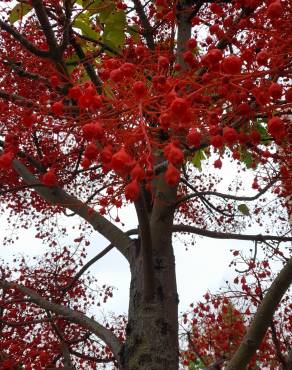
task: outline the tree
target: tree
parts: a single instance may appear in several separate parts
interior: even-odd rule
[[[3,325],[23,327],[23,323],[15,305],[33,313],[35,324],[48,325],[59,337],[59,358],[66,368],[73,368],[71,356],[77,356],[70,342],[92,333],[103,341],[112,354],[87,358],[89,346],[94,353],[94,346],[87,341],[80,356],[88,364],[112,360],[123,370],[164,369],[177,370],[179,361],[178,338],[178,300],[172,237],[174,233],[188,233],[214,238],[238,239],[264,243],[290,241],[286,210],[291,214],[291,130],[289,123],[292,95],[289,79],[291,71],[289,34],[291,30],[288,1],[261,2],[254,0],[224,1],[220,2],[182,0],[175,2],[159,0],[155,2],[90,1],[22,0],[11,10],[9,2],[4,2],[3,17],[0,21],[1,34],[0,129],[2,151],[0,156],[1,208],[19,216],[18,226],[28,227],[33,221],[38,227],[58,214],[77,215],[90,227],[104,236],[111,244],[102,254],[115,247],[129,263],[131,274],[129,310],[124,340],[86,314],[86,305],[82,307],[82,275],[100,256],[89,262],[77,273],[76,266],[56,270],[54,287],[46,288],[38,280],[35,270],[16,282],[9,270],[3,268],[1,281]],[[262,341],[275,311],[291,282],[291,260],[288,260],[265,296],[244,339],[227,365],[227,369],[244,369]],[[219,171],[224,157],[237,162],[239,171],[249,168],[254,174],[254,195],[238,195],[244,184],[238,183],[224,193],[218,192],[216,177],[202,169],[202,161]],[[125,232],[118,226],[118,209],[128,202],[134,202],[139,228]],[[257,222],[262,225],[265,212],[277,226],[277,235],[272,235],[271,225],[267,225],[268,233],[264,235],[241,234],[245,225]],[[46,353],[36,366],[50,367]],[[42,235],[49,238],[58,225],[54,224]],[[66,295],[70,293],[79,303],[75,309]],[[3,350],[3,362],[12,353],[10,348]],[[273,204],[267,196],[268,192],[274,196]],[[66,260],[61,252],[59,260]]]
[[[205,293],[203,300],[197,304],[191,304],[190,311],[184,314],[182,322],[184,329],[182,334],[185,339],[185,349],[182,353],[184,363],[192,367],[212,363],[219,366],[232,357],[237,349],[246,333],[256,310],[261,303],[268,288],[275,279],[270,265],[271,259],[259,258],[256,246],[252,257],[247,259],[237,251],[232,252],[236,255],[234,263],[235,266],[241,265],[241,269],[235,268],[238,274],[235,278],[233,284],[228,283],[227,288],[218,294]],[[270,369],[289,368],[288,359],[291,343],[289,339],[291,330],[291,320],[289,320],[291,307],[291,297],[286,295],[274,313],[268,329],[256,353],[247,361],[250,369],[260,369],[265,368]],[[288,260],[280,250],[273,250],[278,258]],[[264,252],[270,255],[271,250]]]

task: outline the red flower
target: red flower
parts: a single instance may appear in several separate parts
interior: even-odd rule
[[[226,143],[230,145],[234,144],[236,141],[238,137],[237,131],[234,128],[230,127],[224,127],[223,130],[223,137]]]
[[[170,108],[171,110],[172,116],[178,118],[185,114],[188,108],[188,105],[186,100],[182,98],[175,98],[171,104]]]
[[[221,169],[222,167],[222,162],[220,158],[214,161],[214,168],[216,168]]]
[[[42,177],[42,183],[47,186],[51,187],[56,185],[57,184],[57,180],[55,172],[53,170],[49,170],[49,171],[45,173]]]
[[[137,180],[134,180],[128,184],[125,188],[125,196],[127,200],[131,201],[135,201],[139,196],[140,191],[139,186]]]
[[[240,73],[242,63],[241,58],[235,55],[231,55],[222,60],[222,69],[225,73],[230,74],[236,74]]]
[[[99,151],[98,150],[97,146],[93,143],[89,143],[86,147],[84,153],[85,157],[91,160],[95,159],[97,156]]]
[[[112,148],[110,146],[106,146],[101,152],[101,159],[104,164],[109,163],[111,161],[112,157]]]
[[[84,125],[82,128],[83,132],[83,135],[86,140],[101,139],[101,138],[103,135],[103,129],[101,124],[99,121],[95,121]]]
[[[134,179],[135,179],[139,181],[143,179],[144,179],[145,175],[144,171],[141,166],[137,163],[133,169],[132,168],[131,174],[131,178]]]
[[[138,81],[134,83],[133,88],[133,92],[136,98],[139,99],[140,99],[146,96],[147,92],[147,88],[144,82],[140,81]]]
[[[211,145],[212,145],[216,148],[221,148],[223,146],[224,140],[223,142],[223,137],[220,135],[216,135],[211,137]]]
[[[269,132],[274,138],[279,139],[283,138],[285,135],[286,134],[284,122],[278,117],[272,117],[268,122],[268,130]]]
[[[135,66],[131,63],[125,63],[121,65],[120,69],[125,77],[132,77],[134,75],[135,71]]]
[[[63,112],[63,103],[61,102],[56,102],[50,107],[52,108],[52,112],[56,115],[58,116],[62,114]]]
[[[192,38],[188,40],[187,45],[189,49],[195,49],[197,46],[197,40]]]
[[[269,91],[270,96],[274,99],[280,99],[282,95],[282,86],[277,83],[272,83],[270,86],[268,91]]]
[[[114,82],[120,82],[123,78],[123,71],[120,69],[115,69],[111,71],[110,75],[110,79]]]
[[[263,50],[257,54],[256,58],[257,64],[261,66],[266,65],[269,58],[269,57],[268,53],[264,50]]]
[[[190,146],[193,146],[197,148],[200,147],[201,141],[201,135],[198,131],[193,128],[192,128],[187,136],[187,141]]]
[[[176,165],[183,163],[184,155],[182,151],[176,146],[172,143],[170,143],[165,147],[164,152],[165,157],[169,160],[168,161]]]
[[[176,185],[179,181],[180,177],[180,171],[170,163],[169,164],[167,170],[165,173],[165,180],[168,185],[172,186]]]
[[[163,68],[167,68],[169,64],[169,59],[167,57],[163,56],[159,56],[158,61],[159,66],[161,66]]]
[[[271,19],[273,20],[276,19],[281,16],[283,12],[283,8],[280,2],[281,1],[273,1],[269,6],[267,10],[267,16]]]
[[[12,164],[13,158],[14,156],[12,152],[8,152],[1,155],[0,156],[0,169],[5,170],[6,170],[10,169]]]
[[[123,175],[129,172],[133,166],[134,162],[132,157],[127,153],[126,152],[124,148],[122,148],[116,153],[112,156],[110,167],[119,174]]]

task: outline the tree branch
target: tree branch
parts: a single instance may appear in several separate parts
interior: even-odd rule
[[[230,194],[226,194],[218,192],[212,191],[199,192],[186,180],[181,178],[181,181],[193,191],[194,193],[185,196],[178,200],[177,204],[179,204],[188,200],[195,197],[208,196],[213,196],[220,197],[224,199],[227,199],[241,201],[253,201],[257,199],[265,193],[269,189],[279,180],[279,176],[276,176],[262,189],[255,195],[250,197],[246,196],[238,196]]]
[[[64,317],[64,319],[71,321],[78,324],[87,329],[104,341],[109,347],[113,353],[116,359],[119,361],[119,355],[121,348],[121,344],[116,336],[108,329],[94,320],[88,317],[82,313],[71,309],[67,307],[54,303],[43,298],[36,292],[26,287],[17,284],[13,282],[9,282],[4,280],[0,280],[0,286],[4,289],[16,289],[25,295],[31,298],[32,302],[33,302],[45,310],[48,310]]]
[[[142,251],[143,280],[144,286],[143,292],[145,302],[151,302],[154,297],[154,271],[153,262],[152,243],[152,239],[150,225],[147,210],[146,204],[143,193],[141,190],[139,198],[135,202],[135,207],[138,220],[139,224],[139,235],[141,239]]]
[[[10,59],[6,57],[5,60],[0,61],[5,65],[9,67],[14,71],[16,72],[18,76],[23,77],[25,77],[32,80],[37,80],[41,81],[47,85],[48,86],[50,86],[50,83],[48,79],[36,73],[34,73],[24,70],[21,66]]]
[[[186,49],[186,42],[190,39],[192,26],[191,24],[192,12],[192,6],[194,2],[193,0],[181,0],[177,2],[176,8],[177,26],[177,55],[176,60],[181,66],[185,71],[189,68],[188,64],[183,60],[183,54]],[[199,0],[199,4],[203,3]],[[201,5],[199,5],[199,9]]]
[[[173,232],[182,232],[191,233],[211,238],[220,239],[227,239],[242,240],[255,241],[262,242],[267,240],[271,240],[283,242],[287,242],[292,241],[292,237],[288,237],[272,235],[265,235],[257,234],[259,235],[246,234],[225,233],[214,231],[203,229],[193,226],[181,224],[177,224],[173,226]]]
[[[75,356],[89,361],[94,361],[96,363],[106,363],[113,362],[115,359],[113,357],[102,359],[101,357],[100,359],[95,357],[80,353],[77,351],[70,349],[70,353]]]
[[[115,247],[112,243],[111,243],[99,253],[85,264],[73,278],[69,284],[64,288],[61,291],[66,292],[71,289],[72,286],[93,264],[103,257]],[[138,229],[134,229],[127,231],[125,234],[129,236],[134,235],[138,233]]]
[[[292,346],[288,354],[286,368],[283,370],[292,370]]]
[[[231,359],[227,367],[227,370],[244,370],[256,352],[261,343],[272,320],[275,311],[282,298],[288,289],[292,281],[292,257],[282,269],[272,284],[260,305],[250,326],[244,338],[239,347]]]
[[[56,38],[50,22],[44,6],[42,0],[31,0],[32,5],[35,10],[36,15],[39,21],[43,31],[49,47],[49,52],[51,58],[58,62],[61,60],[61,55],[60,50],[58,46]]]
[[[93,84],[95,85],[99,93],[103,92],[102,91],[102,82],[95,71],[92,65],[88,62],[84,62],[83,64],[88,75]],[[80,60],[82,60],[86,58],[85,54],[82,48],[78,43],[72,34],[71,33],[70,42],[74,49]]]
[[[10,94],[2,90],[0,90],[0,98],[22,106],[26,106],[26,107],[30,108],[34,106],[34,102],[32,100],[28,99],[25,98],[16,94]]]
[[[128,259],[128,250],[131,246],[133,242],[125,233],[97,212],[81,201],[77,198],[67,193],[66,191],[59,187],[43,187],[35,186],[34,188],[38,195],[40,196],[52,205],[56,205],[67,208],[74,212],[89,223],[94,229],[100,233],[113,244],[114,244],[119,251]],[[16,159],[12,161],[14,169],[24,181],[27,185],[38,185],[39,181],[27,168],[23,163]]]
[[[137,13],[140,19],[140,21],[144,30],[143,34],[146,40],[148,48],[150,49],[154,49],[155,47],[154,39],[153,34],[153,30],[143,7],[140,0],[133,0],[134,6]]]
[[[4,30],[10,34],[19,42],[29,51],[33,54],[40,57],[45,58],[50,58],[50,52],[39,49],[36,47],[29,41],[23,36],[12,26],[6,23],[0,19],[0,27],[3,31]]]

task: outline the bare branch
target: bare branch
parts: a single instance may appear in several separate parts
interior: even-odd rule
[[[115,247],[113,244],[110,244],[99,253],[85,264],[73,278],[69,284],[64,288],[63,287],[63,292],[66,292],[71,289],[71,288],[78,279],[89,269],[92,265],[103,257]],[[125,234],[129,236],[137,234],[138,230],[137,229],[128,230]]]
[[[102,82],[98,76],[91,63],[87,62],[84,62],[83,64],[88,75],[93,84],[95,85],[99,93],[101,93],[102,83]],[[82,48],[73,36],[71,34],[70,42],[74,49],[80,60],[82,60],[86,59],[86,56]]]
[[[185,196],[178,200],[177,204],[179,204],[188,200],[195,197],[208,196],[214,196],[226,199],[241,201],[253,201],[257,199],[263,195],[265,193],[279,180],[279,176],[276,176],[262,189],[255,195],[250,197],[246,196],[238,196],[230,194],[226,194],[218,192],[213,191],[209,191],[199,192],[186,180],[181,178],[181,181],[193,191],[193,193]]]
[[[181,224],[173,225],[173,232],[182,232],[191,233],[212,238],[219,239],[224,239],[245,240],[262,242],[267,240],[271,240],[283,242],[287,242],[292,241],[292,237],[288,237],[272,235],[263,235],[259,234],[257,235],[249,234],[245,234],[225,233],[219,232],[203,229],[193,226]]]
[[[71,354],[83,359],[90,361],[92,361],[98,363],[109,363],[114,361],[115,359],[113,357],[102,359],[103,358],[98,358],[84,354],[81,353],[75,350],[70,349],[70,352]]]

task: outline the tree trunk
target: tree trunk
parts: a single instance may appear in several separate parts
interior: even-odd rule
[[[178,344],[178,298],[176,282],[175,265],[175,261],[172,244],[173,209],[165,204],[165,197],[163,202],[158,199],[153,209],[150,223],[152,242],[152,251],[154,282],[154,290],[153,299],[149,302],[145,302],[145,298],[143,294],[143,274],[142,245],[137,239],[136,248],[130,255],[131,277],[130,295],[128,319],[128,323],[126,332],[127,338],[121,356],[121,370],[178,370],[178,364],[179,355]],[[171,189],[171,196],[175,197],[175,189]]]
[[[155,284],[155,294],[153,302],[144,304],[143,293],[142,268],[141,249],[137,242],[136,251],[136,257],[131,270],[132,275],[130,291],[129,314],[126,332],[127,337],[121,358],[122,370],[178,370],[178,332],[177,313],[178,300],[175,276],[175,265],[173,253],[171,253],[167,256],[162,256],[158,251],[154,254]]]

